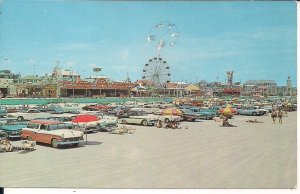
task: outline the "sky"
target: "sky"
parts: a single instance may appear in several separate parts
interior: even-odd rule
[[[154,26],[161,22],[175,24],[176,30],[179,34],[174,46],[166,45],[160,51],[160,55],[170,67],[171,81],[195,82],[200,80],[225,82],[227,70],[234,71],[233,78],[234,82],[263,79],[276,81],[278,85],[285,85],[289,74],[294,87],[297,81],[296,40],[297,29],[296,22],[296,2],[212,2],[176,1],[172,2],[160,1],[149,1],[145,2],[137,1],[62,1],[38,0],[34,1],[0,0],[0,69],[9,69],[24,76],[35,74],[42,75],[50,73],[56,65],[64,69],[76,70],[83,78],[93,75],[105,75],[114,80],[125,80],[128,72],[131,81],[141,79],[144,65],[149,59],[158,55],[157,44],[148,43],[147,37],[152,33],[168,42],[168,28],[162,28],[158,30]],[[98,74],[92,71],[93,67],[101,67],[102,71]]]

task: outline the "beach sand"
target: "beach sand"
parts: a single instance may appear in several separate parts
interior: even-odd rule
[[[35,151],[22,154],[14,153],[1,153],[0,178],[0,187],[7,187],[88,188],[295,188],[297,180],[297,137],[296,112],[292,112],[283,118],[283,124],[272,124],[270,116],[253,117],[249,116],[236,116],[228,121],[238,127],[227,128],[220,127],[221,123],[213,120],[198,122],[181,122],[182,129],[167,129],[151,127],[135,126],[136,130],[135,134],[120,135],[105,133],[88,134],[88,142],[77,148],[56,149],[43,145],[37,145]],[[255,118],[265,123],[247,123],[246,120]],[[17,146],[18,142],[11,142]]]

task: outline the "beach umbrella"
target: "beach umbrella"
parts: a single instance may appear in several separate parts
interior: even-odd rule
[[[87,124],[89,122],[99,121],[101,119],[98,116],[94,115],[86,114],[82,114],[84,115],[79,115],[75,117],[72,121],[74,123],[85,123],[85,128]],[[87,142],[87,132],[85,133],[86,135],[86,144]]]
[[[178,110],[180,109],[172,108],[167,108],[162,111],[162,115],[171,115],[175,116],[178,115],[182,115],[182,111]]]
[[[75,118],[71,121],[75,123],[90,122],[95,121],[99,121],[100,119],[98,116],[94,115],[86,114],[82,114],[84,115],[79,115],[75,117]]]
[[[229,103],[224,110],[223,113],[224,114],[232,114],[231,107],[231,106]]]

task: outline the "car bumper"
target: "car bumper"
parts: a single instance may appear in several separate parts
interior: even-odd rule
[[[158,122],[158,120],[150,120],[152,121],[148,121],[148,125],[153,126],[151,125],[156,125],[154,124]]]
[[[19,135],[15,134],[8,134],[8,137],[11,138],[21,138],[21,137],[20,133]]]
[[[77,143],[85,142],[84,141],[83,137],[82,139],[73,141],[71,140],[62,141],[58,141],[58,144],[61,145],[78,144]]]

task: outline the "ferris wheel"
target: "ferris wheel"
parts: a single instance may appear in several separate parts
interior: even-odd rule
[[[149,61],[144,65],[142,78],[145,80],[148,80],[152,86],[154,86],[158,88],[160,88],[164,87],[165,84],[170,82],[170,78],[171,74],[170,72],[170,68],[166,61],[164,60],[160,57],[154,57],[150,59],[149,60]]]
[[[153,26],[151,29],[147,38],[149,44],[154,45],[157,49],[158,53],[160,52],[163,47],[170,46],[175,46],[180,35],[180,33],[176,25],[170,22],[161,22],[158,24]]]

